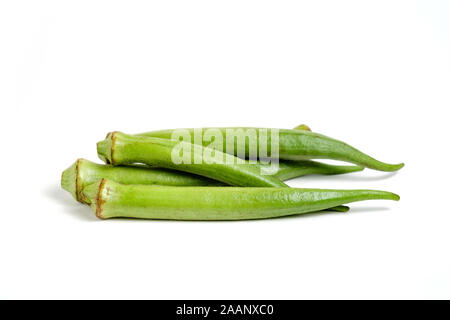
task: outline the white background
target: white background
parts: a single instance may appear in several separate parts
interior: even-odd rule
[[[450,243],[448,110],[450,106],[450,3],[443,1],[164,1],[2,1],[0,5],[1,210],[0,231],[0,298],[237,298],[450,298]],[[335,188],[370,188],[394,191],[402,196],[401,202],[374,201],[354,204],[349,214],[336,213],[251,222],[231,222],[99,221],[88,208],[75,202],[59,185],[60,173],[79,157],[96,160],[95,143],[113,129],[133,133],[164,128],[214,126],[260,126],[289,128],[307,122],[313,130],[345,141],[386,162],[405,162],[407,166],[395,175],[371,171],[340,177],[307,177],[291,182],[292,186]]]

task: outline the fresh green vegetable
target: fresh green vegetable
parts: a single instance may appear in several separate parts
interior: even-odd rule
[[[271,218],[319,211],[351,202],[375,199],[399,200],[399,196],[389,192],[370,190],[338,190],[316,189],[270,188],[209,187],[183,187],[136,185],[125,185],[109,180],[102,180],[83,189],[83,195],[91,201],[91,206],[97,217],[104,219],[121,217],[151,219],[186,220],[235,220]]]
[[[220,133],[222,137],[223,148],[222,151],[236,155],[238,154],[237,139],[234,139],[234,148],[227,150],[227,131],[234,130],[234,133],[239,132],[246,134],[250,132],[256,134],[259,140],[261,132],[267,132],[267,150],[269,157],[271,153],[271,142],[272,130],[278,130],[274,134],[278,136],[279,154],[279,158],[285,160],[325,159],[341,160],[377,170],[384,171],[396,171],[402,168],[405,164],[390,164],[379,161],[343,142],[320,134],[303,129],[274,129],[239,127],[234,128],[223,128],[181,129],[190,135],[191,143],[201,144],[208,147],[211,143],[208,139],[204,139],[199,143],[194,138],[195,134],[195,130],[200,130]],[[171,139],[175,131],[180,132],[180,129],[170,129],[139,134],[136,136],[141,136]],[[249,156],[249,144],[245,144],[245,155]]]
[[[83,199],[81,191],[84,187],[100,180],[103,178],[108,179],[125,184],[138,184],[151,185],[155,184],[173,186],[218,186],[223,184],[217,181],[200,176],[182,172],[159,168],[150,168],[147,166],[121,166],[103,165],[94,163],[85,159],[79,159],[62,173],[61,184],[63,188],[70,193],[78,201],[85,203],[87,199]]]
[[[173,140],[148,137],[131,136],[120,132],[109,133],[106,139],[97,144],[97,149],[99,157],[107,163],[114,165],[126,165],[140,163],[146,164],[152,166],[182,171],[200,175],[228,184],[236,186],[271,187],[289,187],[277,178],[271,175],[262,175],[263,169],[259,164],[254,164],[225,153],[198,145]],[[173,154],[176,148],[189,151],[185,162],[175,163],[173,159]]]
[[[87,199],[83,199],[81,191],[84,187],[97,181],[103,178],[124,184],[133,184],[179,186],[225,186],[221,182],[204,177],[183,172],[159,168],[152,168],[143,165],[127,166],[121,166],[103,165],[94,163],[85,159],[79,159],[63,172],[61,180],[62,187],[71,194],[79,202],[85,203]],[[362,170],[362,167],[354,166],[335,166],[312,161],[305,160],[296,162],[290,161],[280,163],[279,171],[275,176],[281,180],[285,180],[310,174],[337,174],[348,173]]]

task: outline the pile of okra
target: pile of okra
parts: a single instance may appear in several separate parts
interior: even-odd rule
[[[250,128],[236,127],[222,128],[180,129],[163,130],[130,135],[118,131],[108,133],[105,139],[97,143],[97,155],[106,164],[97,164],[84,159],[79,159],[62,173],[61,184],[76,200],[90,206],[99,219],[117,218],[164,219],[171,220],[239,220],[271,218],[315,212],[333,211],[344,212],[350,210],[345,204],[357,201],[381,199],[399,201],[399,196],[390,192],[375,190],[353,190],[291,188],[283,181],[311,174],[331,175],[353,173],[367,168],[383,171],[398,171],[404,164],[390,164],[382,162],[341,141],[313,132],[305,124],[292,129]],[[350,165],[332,165],[311,159],[327,159],[343,161]],[[240,136],[244,137],[241,144],[236,143]],[[233,140],[228,138],[232,132]]]

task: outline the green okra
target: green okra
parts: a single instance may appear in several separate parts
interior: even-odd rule
[[[103,178],[108,179],[125,184],[139,184],[150,185],[155,184],[173,186],[218,186],[223,184],[217,181],[200,176],[194,175],[187,173],[160,168],[151,168],[142,165],[130,166],[121,166],[103,165],[94,163],[85,159],[79,159],[62,173],[61,184],[63,188],[70,193],[78,202],[86,203],[87,199],[84,199],[81,192],[84,187],[97,181]]]
[[[174,129],[155,131],[138,134],[137,136],[142,136],[169,139],[173,137],[174,132],[183,130],[190,135],[191,143],[197,143],[194,138],[196,130],[198,130],[221,133],[221,137],[227,137],[227,131],[236,133],[241,132],[245,138],[246,133],[256,134],[259,140],[261,132],[267,132],[267,151],[269,155],[272,154],[271,149],[271,141],[272,129],[278,137],[279,154],[278,155],[279,159],[288,160],[329,159],[345,161],[369,168],[382,171],[396,171],[402,168],[405,164],[390,164],[379,161],[351,146],[341,141],[314,132],[308,131],[304,125],[300,125],[294,129],[280,129],[258,128],[242,127],[190,129]],[[236,155],[238,154],[237,141],[239,139],[234,139],[234,148],[227,150],[227,138],[222,139],[223,145],[223,151]],[[202,146],[208,146],[212,143],[207,139],[201,141]],[[245,156],[249,156],[249,146],[246,142],[245,147]]]
[[[144,165],[128,166],[117,166],[97,164],[85,159],[79,159],[62,173],[61,184],[63,188],[70,193],[79,202],[86,203],[87,199],[83,199],[81,191],[84,187],[97,181],[103,178],[124,184],[136,184],[153,185],[151,184],[174,186],[224,186],[224,183],[204,177],[183,172],[159,168],[152,168]],[[353,172],[362,170],[362,167],[354,166],[340,166],[324,164],[319,162],[306,160],[296,162],[292,161],[288,161],[280,163],[279,170],[274,176],[282,180],[286,180],[310,174],[340,174]]]
[[[116,165],[126,165],[140,163],[146,164],[152,166],[183,171],[203,176],[235,186],[264,187],[289,187],[277,178],[271,175],[262,175],[263,169],[259,164],[254,164],[225,153],[198,145],[167,139],[163,139],[151,137],[143,137],[127,135],[120,132],[114,132],[107,135],[106,139],[97,144],[97,151],[100,158],[109,164]],[[179,147],[181,149],[189,150],[189,161],[177,163],[173,160],[174,149]]]
[[[103,219],[123,217],[130,218],[178,220],[240,220],[272,218],[319,211],[357,201],[381,199],[392,200],[399,200],[399,196],[390,192],[371,190],[341,190],[282,188],[224,187],[182,187],[138,185],[125,185],[109,180],[103,179],[84,188],[83,193],[91,202],[91,207],[97,216]]]

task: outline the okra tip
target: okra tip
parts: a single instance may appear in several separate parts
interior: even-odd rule
[[[388,200],[398,201],[400,200],[400,196],[397,194],[391,192],[385,191],[381,191],[371,190],[371,192],[374,197],[373,199]]]
[[[404,167],[405,164],[404,163],[394,164],[389,164],[377,161],[374,166],[367,166],[370,168],[387,172],[394,172],[399,170]]]
[[[77,190],[78,190],[77,186],[78,180],[78,169],[80,164],[83,159],[77,159],[70,167],[63,171],[61,178],[61,187],[72,195],[74,199],[78,201],[78,195]]]
[[[400,200],[400,196],[397,194],[389,192],[386,192],[389,194],[386,199],[389,200],[398,201]]]
[[[347,166],[343,165],[345,166],[333,166],[335,167],[330,166],[330,170],[331,169],[329,174],[337,174],[350,173],[363,171],[365,168],[365,167],[357,165],[351,165]]]

